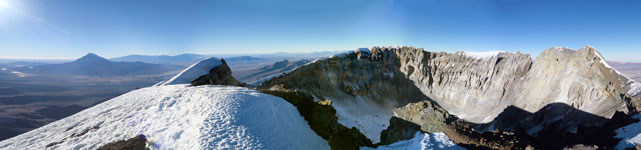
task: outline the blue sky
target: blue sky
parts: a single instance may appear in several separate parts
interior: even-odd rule
[[[492,50],[519,51],[535,55],[552,46],[563,46],[576,49],[588,44],[600,50],[608,60],[641,62],[641,0],[615,0],[611,1],[577,0],[564,1],[550,0],[504,0],[492,1],[470,0],[402,0],[328,0],[318,1],[296,0],[227,0],[221,1],[137,0],[0,0],[0,58],[75,58],[91,52],[107,57],[114,57],[132,54],[143,54],[156,55],[163,54],[198,53],[209,54],[332,51],[384,45],[407,45],[425,48],[430,51],[487,51]]]

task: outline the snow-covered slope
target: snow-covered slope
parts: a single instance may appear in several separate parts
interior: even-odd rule
[[[146,136],[148,140],[148,147],[155,149],[187,149],[191,150],[200,149],[329,149],[328,143],[312,131],[307,123],[293,105],[280,98],[244,88],[227,86],[215,86],[209,85],[193,87],[182,84],[177,85],[155,86],[133,91],[100,104],[71,116],[10,139],[0,142],[0,149],[95,149],[105,144],[142,135]]]
[[[417,132],[414,137],[414,138],[407,140],[400,141],[389,145],[380,146],[375,149],[382,150],[464,150],[465,148],[458,146],[452,141],[443,133],[436,133],[430,134]],[[372,148],[364,147],[360,149],[367,150],[371,150]]]
[[[162,85],[183,84],[188,84],[192,82],[194,80],[203,75],[208,74],[211,69],[220,65],[223,64],[222,60],[218,58],[213,57],[206,59],[205,59],[198,62],[190,66],[172,78],[166,81],[162,82],[156,85]]]

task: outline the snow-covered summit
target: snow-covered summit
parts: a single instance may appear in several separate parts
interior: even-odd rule
[[[223,60],[218,58],[212,57],[211,58],[205,59],[198,62],[192,65],[185,69],[169,80],[158,83],[157,85],[162,85],[183,84],[189,84],[194,80],[201,76],[208,74],[211,69],[215,67],[219,66],[223,64]]]
[[[96,149],[106,144],[143,135],[147,140],[147,147],[151,149],[188,149],[192,150],[201,149],[329,149],[328,142],[315,134],[294,106],[280,98],[244,88],[239,87],[206,85],[194,87],[182,85],[166,85],[149,87],[130,92],[80,112],[74,115],[52,123],[13,138],[0,142],[0,149]]]

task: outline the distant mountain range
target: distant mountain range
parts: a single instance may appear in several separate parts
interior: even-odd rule
[[[182,54],[180,55],[171,56],[169,55],[154,55],[156,56],[148,55],[131,55],[120,57],[113,58],[109,60],[115,61],[134,62],[141,62],[157,64],[171,65],[186,66],[192,65],[200,60],[207,58],[214,57],[224,58],[227,62],[236,62],[259,61],[266,61],[270,59],[265,58],[261,58],[249,56],[245,56],[223,57],[211,55],[191,54]]]
[[[116,57],[109,60],[115,61],[136,62],[141,62],[159,64],[178,65],[183,66],[187,66],[192,64],[198,61],[199,60],[210,57],[210,56],[206,55],[194,54],[183,54],[179,55],[172,56],[166,55],[154,55],[156,56],[148,55],[131,55],[120,57]]]
[[[236,61],[266,61],[270,59],[266,58],[260,58],[248,56],[240,56],[236,57],[224,58],[226,61],[233,61],[231,62]]]
[[[223,58],[227,61],[231,63],[239,61],[263,61],[267,60],[300,59],[313,59],[332,56],[332,55],[345,52],[345,51],[326,51],[316,52],[296,53],[282,52],[259,54],[191,54],[189,53],[171,56],[172,55],[130,55],[108,59],[114,61],[118,61],[135,62],[137,61],[149,63],[162,64],[176,65],[187,66],[197,62],[198,61],[206,58],[213,57]]]
[[[90,53],[74,61],[60,64],[51,64],[14,68],[18,71],[31,74],[52,75],[70,75],[93,76],[120,76],[143,75],[151,75],[165,73],[181,69],[182,67],[171,65],[165,65],[140,62],[116,62],[108,60],[92,53]]]
[[[293,70],[310,62],[312,61],[308,60],[303,59],[303,60],[292,61],[286,60],[281,61],[277,62],[272,65],[270,65],[248,71],[246,71],[252,74],[240,75],[238,79],[243,82],[253,85],[257,85],[264,81],[268,80],[272,78],[289,72]]]

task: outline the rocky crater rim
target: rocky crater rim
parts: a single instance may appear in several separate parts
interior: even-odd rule
[[[523,108],[528,111],[535,112],[549,103],[559,102],[608,118],[616,111],[628,112],[624,105],[631,103],[622,102],[625,98],[638,96],[641,90],[639,83],[625,76],[609,66],[601,54],[595,49],[588,45],[576,50],[565,47],[552,47],[545,50],[534,61],[528,53],[497,51],[483,52],[469,52],[461,51],[453,53],[441,52],[430,52],[423,49],[409,46],[376,46],[369,48],[361,48],[322,59],[340,58],[380,60],[384,62],[395,61],[400,61],[401,72],[411,80],[427,96],[433,99],[453,114],[476,123],[482,123],[492,120],[502,109],[512,105]],[[476,107],[495,108],[471,113],[465,111]],[[456,94],[455,89],[466,89],[467,93]],[[542,100],[539,105],[528,101],[538,101]],[[520,88],[529,86],[535,87],[536,89]],[[490,117],[477,115],[490,113]],[[455,97],[464,97],[464,100],[456,100]],[[529,96],[521,96],[517,93],[522,93]],[[633,100],[638,102],[638,97]],[[620,95],[624,92],[628,95]]]
[[[575,53],[584,53],[589,56],[594,56],[599,59],[591,61],[590,63],[598,62],[608,69],[611,73],[615,73],[623,78],[618,79],[622,81],[621,88],[627,88],[625,93],[632,97],[641,97],[641,82],[634,80],[626,75],[610,66],[601,53],[590,45],[588,44],[577,50],[566,47],[561,47],[553,46],[541,52],[533,63],[537,60],[550,59],[566,59]],[[436,53],[453,54],[464,56],[470,58],[482,60],[500,56],[513,54],[530,56],[530,54],[519,52],[521,51],[512,52],[501,50],[493,50],[489,51],[458,51],[453,53],[441,51],[435,51]],[[421,48],[410,46],[373,46],[370,48],[358,48],[354,50],[330,56],[329,58],[341,57],[345,57],[350,54],[367,55],[372,55],[372,51],[377,50],[375,53],[380,52],[385,49],[390,50],[414,49],[426,52],[431,52]],[[306,65],[313,63],[319,60],[323,60],[328,58],[314,60]]]

